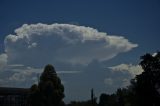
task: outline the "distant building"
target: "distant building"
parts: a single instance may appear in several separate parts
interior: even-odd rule
[[[12,88],[4,87],[0,87],[0,106],[31,106],[27,103],[27,99],[29,94],[29,89],[25,88]]]

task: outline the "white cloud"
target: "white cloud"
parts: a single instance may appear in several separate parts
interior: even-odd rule
[[[113,66],[111,67],[107,67],[111,70],[107,70],[112,73],[109,75],[108,76],[105,80],[105,82],[104,82],[107,86],[107,87],[111,86],[110,87],[111,90],[108,92],[114,91],[112,90],[116,91],[118,87],[119,88],[123,88],[128,86],[129,84],[130,86],[130,80],[132,79],[137,75],[141,74],[143,72],[143,68],[142,70],[141,66],[137,65],[127,64],[121,64],[119,65]],[[108,79],[108,77],[111,78],[112,85],[108,85],[110,84],[110,79]]]
[[[116,66],[110,67],[109,68],[114,71],[128,72],[134,77],[136,76],[134,75],[138,75],[142,73],[143,71],[142,67],[138,65],[126,64],[121,64]]]
[[[95,29],[88,27],[74,25],[66,24],[54,24],[50,25],[44,24],[33,24],[29,25],[25,24],[23,26],[15,30],[15,35],[8,35],[5,39],[5,47],[6,54],[8,57],[8,63],[11,64],[23,64],[29,66],[41,66],[47,63],[51,63],[55,64],[58,62],[65,62],[73,64],[87,64],[91,62],[92,60],[96,59],[100,61],[105,60],[107,60],[114,57],[120,53],[122,52],[126,52],[138,46],[137,44],[134,44],[130,42],[125,38],[121,36],[112,36],[102,32],[99,32]]]
[[[13,74],[9,79],[9,80],[14,81],[18,83],[19,82],[25,81],[27,77],[28,77],[32,74],[31,73],[23,71],[22,72],[16,73]]]
[[[27,67],[21,64],[11,64],[13,65],[9,65],[5,67],[5,70],[1,71],[0,78],[1,87],[2,86],[11,86],[18,87],[16,86],[21,87],[27,87],[32,85],[33,84],[38,82],[38,76],[40,76],[40,75],[43,71],[45,69],[37,68]],[[60,71],[58,70],[56,71],[58,75],[71,74],[77,74],[81,72],[79,71]]]
[[[0,80],[1,84],[5,85],[16,86],[29,86],[35,82],[37,82],[37,75],[43,71],[43,67],[47,64],[53,64],[57,70],[57,74],[73,74],[80,73],[82,69],[86,69],[83,66],[90,63],[94,60],[101,62],[101,61],[108,60],[115,57],[120,53],[127,52],[138,46],[137,44],[132,43],[127,39],[121,36],[116,35],[106,35],[108,33],[100,32],[96,29],[89,27],[75,25],[65,24],[54,24],[50,25],[44,24],[33,24],[29,25],[25,24],[23,26],[15,30],[15,34],[11,34],[5,37],[5,53],[0,55],[0,68],[6,66],[4,70],[9,70],[9,72],[13,72],[9,75],[3,71],[0,76],[4,76],[8,75],[6,78],[1,78]],[[103,81],[110,86],[113,86],[115,82],[113,78],[109,77]],[[122,81],[122,82],[126,83],[126,80]],[[115,69],[112,67],[113,70],[117,70]],[[73,66],[75,68],[70,68]]]
[[[29,48],[33,48],[37,46],[37,43],[32,43],[32,44],[27,47]]]
[[[24,65],[20,64],[12,64],[7,66],[11,67],[24,67]]]
[[[154,58],[157,54],[158,53],[153,53],[152,55]]]

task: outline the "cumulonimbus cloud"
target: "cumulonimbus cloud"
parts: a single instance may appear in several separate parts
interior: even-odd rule
[[[15,29],[15,33],[6,36],[5,41],[5,53],[0,54],[0,67],[1,71],[0,80],[1,84],[8,86],[27,86],[36,81],[37,79],[37,74],[41,73],[45,65],[49,63],[54,65],[58,71],[57,72],[58,74],[65,73],[65,74],[70,73],[78,73],[85,68],[79,67],[80,66],[86,67],[84,66],[94,61],[91,60],[96,60],[101,61],[108,60],[116,56],[120,53],[129,51],[138,46],[137,44],[132,43],[127,39],[121,36],[117,36],[109,35],[104,32],[100,32],[96,29],[89,27],[75,25],[65,24],[53,24],[49,25],[40,23],[38,24],[30,24],[32,25],[25,24],[19,28]],[[110,81],[110,86],[113,82],[110,80],[104,80],[106,81]],[[5,65],[6,69],[2,69]],[[27,81],[26,85],[22,85]],[[78,67],[75,68],[74,66],[78,66]],[[74,68],[70,68],[73,66]]]
[[[5,37],[5,50],[6,54],[8,57],[8,64],[22,64],[28,66],[43,66],[47,63],[51,63],[55,64],[63,62],[74,64],[87,64],[91,62],[93,60],[97,60],[101,61],[110,59],[123,52],[126,52],[138,46],[137,44],[134,44],[130,42],[125,38],[121,36],[117,36],[107,35],[107,33],[101,32],[93,28],[89,27],[81,26],[66,24],[52,24],[50,25],[44,24],[38,23],[40,24],[30,24],[32,25],[25,24],[21,27],[15,30],[15,34],[11,34]]]

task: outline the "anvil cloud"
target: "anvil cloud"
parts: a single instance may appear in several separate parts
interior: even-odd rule
[[[6,54],[8,57],[8,64],[22,64],[28,66],[33,66],[40,67],[47,63],[51,63],[55,64],[59,63],[64,62],[71,64],[87,64],[91,62],[93,60],[97,60],[101,61],[108,60],[114,57],[120,53],[129,51],[134,48],[138,46],[137,44],[134,44],[130,42],[125,38],[121,36],[106,35],[108,33],[100,32],[96,29],[89,27],[81,26],[66,24],[53,24],[49,25],[45,24],[38,23],[40,24],[30,24],[32,25],[25,24],[21,27],[15,30],[15,34],[11,34],[5,37],[5,50]]]

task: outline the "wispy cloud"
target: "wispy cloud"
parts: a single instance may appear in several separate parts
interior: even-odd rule
[[[57,71],[58,74],[72,74],[81,73],[83,71]]]

